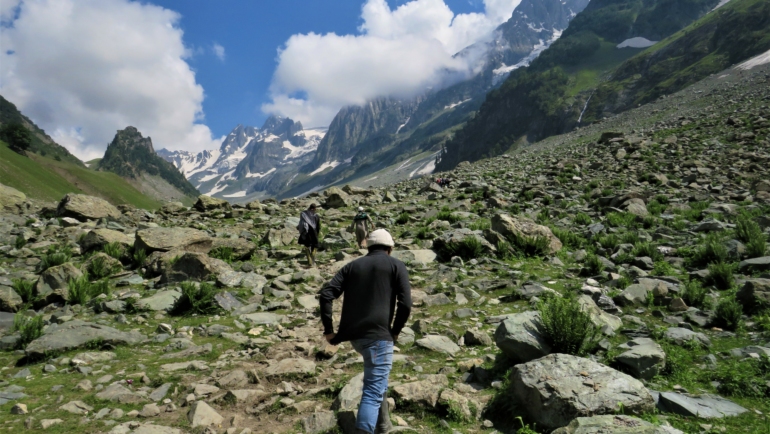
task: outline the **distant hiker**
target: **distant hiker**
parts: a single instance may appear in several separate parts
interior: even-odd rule
[[[367,247],[366,239],[370,231],[368,230],[374,231],[375,227],[371,219],[364,210],[364,207],[359,207],[358,212],[354,218],[352,225],[353,230],[354,230],[359,248],[363,248]]]
[[[297,228],[299,231],[299,244],[306,247],[305,248],[306,253],[310,266],[315,266],[315,253],[319,246],[319,242],[318,238],[321,227],[320,217],[316,213],[316,204],[311,204],[308,209],[302,212],[300,216],[300,221]]]
[[[393,356],[394,345],[410,314],[412,303],[408,271],[402,262],[390,256],[394,242],[387,230],[379,229],[370,233],[367,241],[369,253],[365,256],[345,265],[320,292],[320,311],[326,340],[333,346],[345,341],[351,341],[352,347],[364,357],[363,391],[356,422],[356,433],[387,433],[392,429],[386,395]],[[334,333],[332,314],[334,300],[344,294],[338,332]]]

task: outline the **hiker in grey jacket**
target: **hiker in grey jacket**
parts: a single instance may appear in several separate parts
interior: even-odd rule
[[[300,216],[300,221],[297,228],[299,231],[299,244],[305,247],[305,249],[309,264],[311,267],[315,265],[315,253],[319,246],[319,236],[321,228],[320,216],[316,214],[316,204],[311,204],[308,209],[302,212]]]

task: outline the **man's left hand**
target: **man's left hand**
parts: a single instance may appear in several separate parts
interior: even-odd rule
[[[324,335],[325,338],[328,343],[331,343],[331,340],[337,335],[334,333],[330,333],[332,334],[328,334]]]

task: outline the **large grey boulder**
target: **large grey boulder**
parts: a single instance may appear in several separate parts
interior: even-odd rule
[[[434,375],[426,375],[419,381],[401,384],[393,387],[392,390],[395,397],[408,403],[426,406],[435,409],[442,389],[448,386],[448,378],[442,374],[436,374]]]
[[[525,363],[543,357],[551,352],[551,348],[542,335],[542,331],[540,327],[540,316],[538,312],[531,311],[521,313],[508,315],[500,324],[494,334],[495,342],[502,352],[515,363]]]
[[[416,344],[421,347],[437,352],[443,353],[452,356],[456,355],[460,351],[460,347],[447,337],[439,335],[429,335],[416,341]]]
[[[227,200],[221,199],[205,195],[200,195],[197,200],[193,207],[197,210],[203,212],[221,210],[221,211],[230,210],[231,206]]]
[[[446,257],[452,256],[456,248],[463,243],[466,238],[475,238],[481,245],[482,249],[482,253],[487,255],[496,252],[496,248],[483,237],[482,231],[476,231],[466,228],[449,230],[433,240],[434,248],[438,253]]]
[[[349,195],[339,188],[337,187],[331,187],[324,192],[326,196],[326,200],[324,204],[325,208],[340,208],[353,206],[354,202],[350,195]]]
[[[262,240],[262,243],[267,244],[273,248],[284,246],[288,246],[294,244],[298,238],[298,231],[295,229],[288,229],[286,228],[278,229],[270,228],[265,234]]]
[[[144,250],[148,255],[154,251],[166,252],[174,250],[181,250],[191,252],[209,253],[213,245],[213,240],[207,233],[196,229],[179,227],[175,227],[167,228],[163,227],[153,228],[143,229],[136,232],[135,248]]]
[[[670,392],[662,392],[659,397],[658,404],[658,408],[664,412],[673,413],[689,417],[696,417],[705,419],[720,418],[728,416],[737,416],[749,410],[733,402],[716,395],[691,396]]]
[[[562,246],[562,242],[556,237],[548,227],[536,223],[532,220],[524,217],[514,216],[506,214],[495,214],[491,220],[491,226],[492,230],[499,233],[507,238],[511,238],[515,236],[528,238],[533,237],[542,237],[548,239],[549,253],[555,253],[561,250]]]
[[[175,283],[189,281],[205,281],[211,276],[216,276],[222,273],[232,270],[228,264],[221,260],[210,257],[203,253],[186,252],[163,271],[160,281],[161,284]]]
[[[26,354],[34,359],[44,356],[48,353],[62,352],[83,347],[87,344],[97,340],[106,344],[117,345],[135,345],[145,340],[145,336],[135,331],[125,332],[104,325],[77,320],[73,320],[60,324],[53,324],[48,327],[43,335],[29,344],[26,349]]]
[[[114,206],[105,200],[97,197],[90,196],[79,194],[69,193],[58,203],[57,214],[61,217],[71,217],[81,221],[92,220],[107,218],[118,219],[121,215],[120,211]]]
[[[584,417],[580,417],[575,419],[566,426],[553,431],[552,434],[602,434],[606,433],[621,434],[683,434],[682,431],[676,429],[670,426],[663,425],[659,426],[634,417],[623,415],[600,415],[602,416]]]
[[[672,327],[667,329],[664,335],[666,339],[680,346],[690,342],[695,342],[705,347],[710,347],[711,343],[708,337],[702,333],[695,332],[688,329],[676,327]]]
[[[139,300],[136,304],[137,308],[144,310],[157,311],[168,311],[173,307],[177,299],[181,296],[181,292],[177,290],[166,290],[157,292],[150,296]]]
[[[311,375],[315,372],[316,364],[312,361],[300,358],[287,358],[273,363],[263,371],[264,375],[268,378],[273,377],[278,377],[284,375],[295,375],[306,376]]]
[[[362,396],[363,386],[363,373],[360,373],[349,380],[339,393],[333,402],[331,410],[347,411],[356,409],[360,402]]]
[[[95,397],[100,400],[109,401],[125,404],[133,404],[145,402],[145,398],[130,390],[118,383],[114,383],[104,389],[96,394]]]
[[[224,248],[232,250],[235,259],[246,259],[250,258],[252,253],[256,250],[256,244],[243,238],[212,238],[212,250],[220,248]]]
[[[8,286],[0,285],[0,311],[9,312],[16,312],[23,303],[21,296],[12,288]]]
[[[537,426],[548,430],[566,426],[575,418],[595,415],[614,414],[621,404],[626,412],[637,414],[652,411],[655,406],[653,397],[641,382],[630,376],[588,359],[564,354],[552,354],[533,361],[514,366],[511,376],[511,387],[516,404],[525,410],[529,418],[535,422]]]
[[[529,301],[533,297],[542,298],[544,294],[559,296],[561,295],[558,292],[539,283],[531,281],[527,281],[522,284],[519,288],[514,289],[514,294],[520,298]]]
[[[25,194],[11,187],[1,184],[0,185],[0,211],[16,213],[20,211],[23,204],[26,200]]]
[[[649,287],[642,284],[632,284],[626,288],[619,294],[612,299],[618,306],[638,306],[646,304],[647,295],[650,290]]]
[[[318,411],[302,419],[302,425],[303,429],[306,434],[319,434],[332,431],[337,425],[337,417],[333,411]]]
[[[48,268],[40,276],[36,284],[35,289],[36,295],[44,304],[68,302],[69,298],[69,281],[82,277],[82,272],[71,263],[68,262],[61,265]]]
[[[426,265],[435,262],[437,255],[433,250],[400,250],[391,252],[393,257],[407,263],[414,265]]]
[[[606,327],[613,331],[618,330],[622,325],[622,320],[616,316],[608,313],[599,308],[592,298],[587,295],[582,295],[576,299],[581,310],[589,315],[592,323],[600,329]]]
[[[207,427],[213,425],[220,425],[225,419],[204,401],[197,401],[192,404],[187,414],[187,418],[190,423],[192,428],[202,427]]]
[[[736,295],[736,299],[743,305],[745,312],[750,313],[760,312],[766,309],[770,308],[770,279],[762,278],[757,278],[753,279],[747,279]]]
[[[633,377],[648,380],[652,378],[660,372],[665,367],[666,355],[661,346],[651,339],[647,338],[636,338],[619,346],[619,350],[627,350],[616,357],[616,362],[624,366]]]
[[[104,228],[99,228],[89,231],[79,242],[81,248],[84,253],[94,250],[102,250],[106,244],[117,243],[127,250],[133,246],[135,238],[118,231]]]

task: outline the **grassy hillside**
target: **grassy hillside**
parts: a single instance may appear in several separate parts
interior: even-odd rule
[[[84,166],[82,162],[68,151],[67,149],[54,142],[45,132],[19,111],[15,105],[0,95],[0,125],[11,123],[19,123],[23,125],[32,132],[32,140],[30,146],[29,151],[44,156],[62,161],[68,162],[77,166]]]
[[[0,141],[0,183],[16,188],[32,198],[50,201],[59,201],[66,193],[81,193],[101,197],[115,204],[130,204],[143,209],[154,209],[160,206],[160,203],[147,197],[122,178],[115,174],[95,171],[63,161],[58,161],[32,153],[27,157],[18,154],[10,149],[6,143]]]

